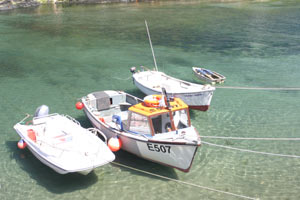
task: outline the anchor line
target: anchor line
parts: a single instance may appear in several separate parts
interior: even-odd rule
[[[279,90],[284,91],[300,91],[300,88],[297,87],[293,88],[272,88],[256,87],[242,87],[226,86],[215,86],[216,88],[221,89],[233,89],[248,90],[272,90],[281,91]]]
[[[298,158],[299,160],[300,156],[296,155],[292,155],[280,154],[265,152],[263,152],[251,150],[238,148],[226,146],[224,145],[220,145],[216,144],[203,141],[201,142],[204,144],[205,144],[218,147],[223,148],[224,148],[232,150],[236,150],[244,152],[260,154],[265,155],[276,156],[280,157],[297,158]]]
[[[118,80],[126,81],[130,79],[132,77],[130,76],[124,79],[124,78],[115,77],[111,77]]]
[[[196,187],[207,190],[215,192],[222,193],[224,194],[233,196],[245,199],[256,200],[257,198],[250,197],[233,193],[224,191],[211,188],[204,186],[198,185],[196,184],[183,181],[174,179],[164,176],[153,173],[147,171],[141,170],[136,168],[121,164],[122,163],[110,162],[112,163],[119,166],[130,169],[136,171],[153,176],[157,177],[171,181],[191,186]]]
[[[253,138],[249,137],[233,137],[217,136],[202,136],[204,135],[200,136],[203,138],[218,139],[224,139],[241,140],[256,140],[273,141],[300,141],[300,138],[259,138],[251,137]]]
[[[222,89],[230,89],[247,90],[262,90],[279,91],[300,91],[300,88],[296,87],[292,88],[274,88],[258,87],[246,87],[230,86],[214,86],[215,88]],[[126,81],[130,79],[132,77],[130,76],[126,78],[112,77],[113,78],[119,80]]]

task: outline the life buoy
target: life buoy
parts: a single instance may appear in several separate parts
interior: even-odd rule
[[[159,102],[161,99],[162,98],[161,95],[149,95],[148,97],[147,95],[144,99],[144,103],[146,106],[153,107],[159,107],[160,102]]]

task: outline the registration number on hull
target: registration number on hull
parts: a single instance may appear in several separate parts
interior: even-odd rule
[[[172,146],[157,144],[147,143],[148,150],[151,151],[166,153],[170,153],[171,147]]]

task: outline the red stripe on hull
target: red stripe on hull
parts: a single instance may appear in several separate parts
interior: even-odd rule
[[[203,111],[207,111],[209,109],[209,105],[203,105],[199,106],[189,106],[190,109],[193,109]]]

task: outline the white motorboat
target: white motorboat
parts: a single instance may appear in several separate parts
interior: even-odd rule
[[[210,84],[223,83],[225,81],[226,77],[222,75],[221,74],[211,70],[203,68],[197,67],[192,67],[194,73],[197,77],[202,83]]]
[[[164,73],[159,71],[146,69],[145,67],[141,67],[141,71],[136,71],[135,67],[131,68],[133,81],[136,86],[144,93],[147,95],[155,94],[159,94],[162,92],[162,88],[166,88],[168,95],[182,99],[191,109],[194,109],[204,111],[208,110],[215,88],[210,85],[204,85],[196,84],[185,81],[169,76]]]
[[[35,116],[32,120],[25,122],[29,116],[18,123],[14,127],[21,139],[18,145],[19,147],[24,148],[24,144],[26,144],[30,151],[43,163],[51,168],[55,171],[61,174],[76,172],[86,175],[95,168],[106,164],[114,160],[115,156],[108,147],[106,143],[106,136],[96,129],[86,129],[80,126],[79,122],[67,115],[53,114],[48,114],[49,108],[43,105],[37,109]],[[103,141],[96,135],[102,134]]]
[[[188,106],[180,99],[175,97],[168,100],[165,95],[152,95],[148,96],[143,100],[126,93],[118,91],[101,91],[91,93],[81,98],[82,106],[86,115],[94,127],[98,128],[106,135],[109,140],[112,138],[118,138],[121,148],[142,158],[158,163],[179,169],[183,171],[188,172],[192,164],[196,152],[201,143],[200,137],[197,131],[191,124]]]

